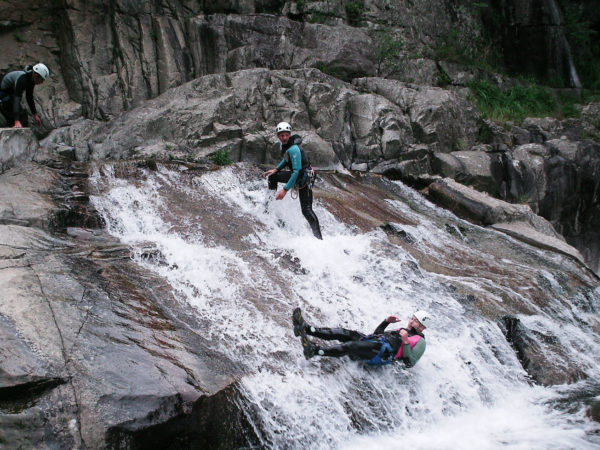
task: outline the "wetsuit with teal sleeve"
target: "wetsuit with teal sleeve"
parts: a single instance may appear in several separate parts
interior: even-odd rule
[[[302,213],[308,222],[315,237],[322,239],[319,222],[317,217],[312,208],[313,196],[311,184],[307,182],[307,176],[306,169],[310,166],[310,162],[306,153],[301,149],[300,145],[302,140],[299,135],[292,135],[286,144],[281,147],[283,158],[281,162],[277,165],[277,172],[269,176],[268,183],[270,189],[277,190],[277,183],[286,183],[284,188],[287,192],[296,185],[298,186],[298,195]],[[292,170],[281,170],[287,166]]]
[[[413,367],[424,353],[426,345],[424,336],[413,329],[407,331],[409,336],[421,336],[413,349],[409,344],[403,344],[399,331],[383,332],[389,324],[385,319],[370,336],[357,331],[340,328],[318,328],[307,326],[305,330],[307,334],[316,337],[326,340],[337,340],[343,343],[326,347],[319,347],[323,352],[323,356],[337,357],[346,356],[356,360],[370,360],[378,355],[382,347],[381,337],[391,346],[391,354],[383,355],[387,358],[394,357],[395,360],[402,360],[407,367]],[[396,357],[402,346],[402,354],[401,358]]]
[[[22,122],[21,111],[21,101],[23,93],[25,92],[27,102],[32,114],[37,114],[33,96],[33,92],[35,85],[32,71],[14,71],[5,75],[0,86],[0,93],[3,100],[3,112],[8,115],[7,119],[14,121],[18,120]],[[6,102],[4,99],[9,99]]]
[[[287,166],[291,166],[292,173],[288,182],[284,187],[285,190],[288,191],[295,185],[302,169],[302,156],[301,151],[298,145],[294,144],[290,147],[289,147],[285,153],[284,157],[277,167],[278,171],[287,165]]]

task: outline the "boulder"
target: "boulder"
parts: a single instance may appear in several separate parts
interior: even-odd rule
[[[593,102],[583,107],[582,113],[582,118],[588,122],[593,125],[598,129],[600,129],[600,102]]]
[[[519,318],[512,316],[506,316],[497,322],[507,340],[515,350],[518,358],[522,365],[529,375],[536,383],[546,386],[570,383],[586,378],[585,371],[569,363],[565,350],[558,339],[550,333],[542,333],[529,329]],[[546,356],[550,351],[559,357],[560,362],[550,364]]]
[[[408,117],[403,114],[399,107],[381,96],[370,94],[352,96],[348,103],[350,125],[354,142],[352,158],[354,164],[374,162],[398,158],[413,141],[412,131]]]
[[[21,162],[33,159],[39,146],[38,142],[31,129],[27,128],[20,129],[8,128],[0,129],[0,173],[4,172],[10,168],[19,165]]]
[[[452,211],[459,216],[478,224],[489,226],[512,236],[531,245],[564,253],[584,263],[584,259],[578,251],[566,243],[563,238],[546,219],[535,214],[528,205],[515,205],[493,198],[488,195],[461,184],[449,178],[434,181],[429,187],[428,194],[435,202]]]
[[[478,133],[478,124],[479,114],[472,104],[457,94],[440,88],[412,85],[393,80],[378,78],[365,78],[353,81],[358,89],[380,95],[384,97],[399,107],[409,118],[415,141],[429,145],[437,151],[445,153],[456,150],[458,146],[468,148],[476,142]]]
[[[497,154],[483,151],[457,151],[450,153],[443,153],[435,152],[431,157],[431,164],[432,172],[443,177],[448,177],[481,191],[486,192],[496,197],[500,197],[504,194],[501,191],[503,179],[503,166],[501,157]]]
[[[546,190],[547,182],[545,170],[545,161],[550,155],[550,151],[546,146],[539,144],[525,144],[515,148],[510,155],[506,159],[507,184],[509,189],[507,193],[508,198],[517,202],[527,202],[535,212],[539,211],[539,202],[544,199]]]

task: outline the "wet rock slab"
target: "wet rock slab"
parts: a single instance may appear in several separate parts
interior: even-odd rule
[[[30,129],[26,128],[22,129],[0,128],[0,173],[2,173],[18,164],[19,162],[32,159],[38,147],[38,142]]]
[[[129,249],[98,230],[70,227],[56,229],[57,221],[53,218],[62,201],[69,201],[62,190],[67,172],[29,163],[9,170],[0,176],[0,290],[0,337],[3,343],[0,349],[0,446],[8,448],[36,448],[43,446],[58,448],[98,448],[109,445],[116,429],[150,439],[149,430],[156,425],[188,414],[195,408],[197,418],[204,414],[202,399],[211,397],[229,386],[239,375],[241,368],[233,365],[226,356],[214,351],[198,331],[200,327],[189,308],[179,303],[163,281],[149,275],[132,261]],[[198,429],[195,434],[203,436],[204,430]]]

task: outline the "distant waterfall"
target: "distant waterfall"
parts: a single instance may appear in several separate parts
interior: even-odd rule
[[[555,0],[546,0],[554,23],[557,27],[561,28],[558,45],[562,47],[561,52],[559,49],[559,54],[563,54],[567,61],[569,70],[570,82],[572,87],[580,89],[582,86],[578,76],[576,68],[574,64],[570,46],[562,29],[563,25],[562,15]]]
[[[367,233],[339,219],[316,198],[315,210],[323,227],[324,241],[314,239],[295,199],[275,201],[256,168],[241,164],[213,172],[193,175],[159,166],[158,172],[147,171],[133,180],[115,177],[109,165],[97,170],[90,179],[97,193],[90,200],[106,220],[108,231],[135,249],[155,245],[164,259],[161,264],[139,257],[139,264],[165,278],[183,303],[207,325],[202,334],[218,350],[246,369],[240,381],[247,417],[264,449],[361,449],[397,448],[426,449],[597,449],[597,428],[585,418],[583,404],[571,394],[589,385],[584,381],[567,386],[545,387],[533,385],[496,323],[474,312],[451,286],[461,284],[481,293],[492,292],[491,302],[505,302],[512,298],[528,303],[528,294],[517,281],[514,287],[500,285],[507,267],[517,266],[517,271],[537,277],[553,292],[553,300],[542,306],[528,304],[531,314],[518,317],[542,337],[551,332],[554,339],[580,353],[581,367],[591,381],[600,379],[600,340],[584,326],[600,303],[600,288],[587,296],[593,310],[570,302],[562,293],[561,274],[528,267],[501,256],[488,255],[471,245],[480,233],[484,240],[510,239],[467,223],[425,201],[420,194],[398,183],[394,185],[404,200],[386,201],[387,207],[407,218],[402,227],[411,245],[442,269],[433,272],[422,266],[402,245],[393,243],[379,227]],[[399,365],[373,369],[348,359],[316,358],[306,362],[298,339],[292,332],[290,313],[295,306],[301,306],[308,321],[325,326],[342,326],[369,332],[391,313],[407,318],[417,309],[427,308],[436,319],[426,332],[428,347],[421,361],[412,370]],[[497,272],[498,284],[473,272],[458,277],[445,274],[443,268],[470,258],[480,258]],[[451,222],[473,231],[468,237],[456,226],[443,225]],[[458,256],[449,260],[443,252],[452,247]],[[320,189],[333,191],[334,185],[321,180]],[[600,394],[592,382],[593,395]]]

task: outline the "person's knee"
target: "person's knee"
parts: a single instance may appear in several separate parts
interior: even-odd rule
[[[268,188],[271,190],[277,190],[277,186],[278,182],[277,178],[275,174],[268,176]]]

